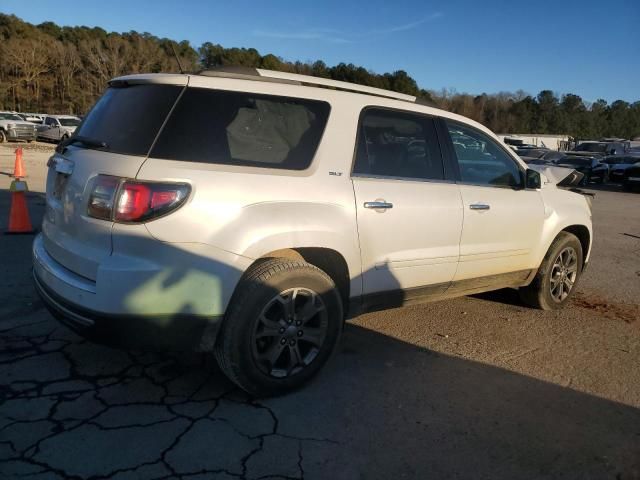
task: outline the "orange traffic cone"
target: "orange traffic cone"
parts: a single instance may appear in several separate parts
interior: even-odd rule
[[[15,151],[15,156],[16,154],[15,160],[13,177],[17,178],[25,178],[26,174],[23,161],[23,151],[22,147],[18,147]]]
[[[9,218],[9,224],[8,229],[4,234],[30,234],[34,232],[30,219],[25,194],[27,190],[27,185],[25,181],[15,180],[11,184],[10,189],[12,197]]]

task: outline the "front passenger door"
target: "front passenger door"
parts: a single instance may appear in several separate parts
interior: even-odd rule
[[[523,280],[527,275],[527,270],[537,268],[534,252],[541,240],[545,208],[539,191],[525,189],[523,171],[519,165],[495,139],[478,129],[446,119],[445,123],[450,139],[450,149],[457,162],[459,173],[458,183],[462,197],[464,217],[460,246],[460,259],[454,282],[493,276],[497,283],[506,278],[516,278],[512,274],[521,274]]]

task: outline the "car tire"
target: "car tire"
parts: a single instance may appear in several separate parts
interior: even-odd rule
[[[527,305],[544,310],[560,309],[565,305],[574,293],[582,273],[583,263],[583,256],[582,245],[576,236],[568,232],[561,232],[553,241],[538,270],[532,282],[527,286],[519,289],[521,299]]]
[[[7,138],[5,132],[2,130],[0,130],[0,143],[4,143],[7,142]]]
[[[216,341],[214,351],[218,364],[227,377],[248,393],[259,398],[282,394],[300,387],[318,373],[334,352],[341,335],[344,319],[343,307],[341,297],[332,279],[323,271],[303,261],[280,258],[263,260],[245,273],[232,298]]]
[[[65,134],[66,135],[63,135],[60,139],[58,143],[61,143],[65,141],[69,138],[69,136]]]

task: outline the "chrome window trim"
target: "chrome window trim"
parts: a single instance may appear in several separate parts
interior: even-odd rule
[[[352,173],[351,176],[352,179],[356,178],[366,180],[395,180],[407,182],[424,183],[453,184],[452,185],[457,183],[456,181],[443,179],[426,179],[411,177],[388,176],[380,175],[371,175],[359,173]]]

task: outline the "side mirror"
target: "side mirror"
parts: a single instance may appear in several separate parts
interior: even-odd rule
[[[526,176],[525,185],[527,189],[541,189],[541,178],[540,173],[536,171],[531,169],[527,169],[525,175]]]

